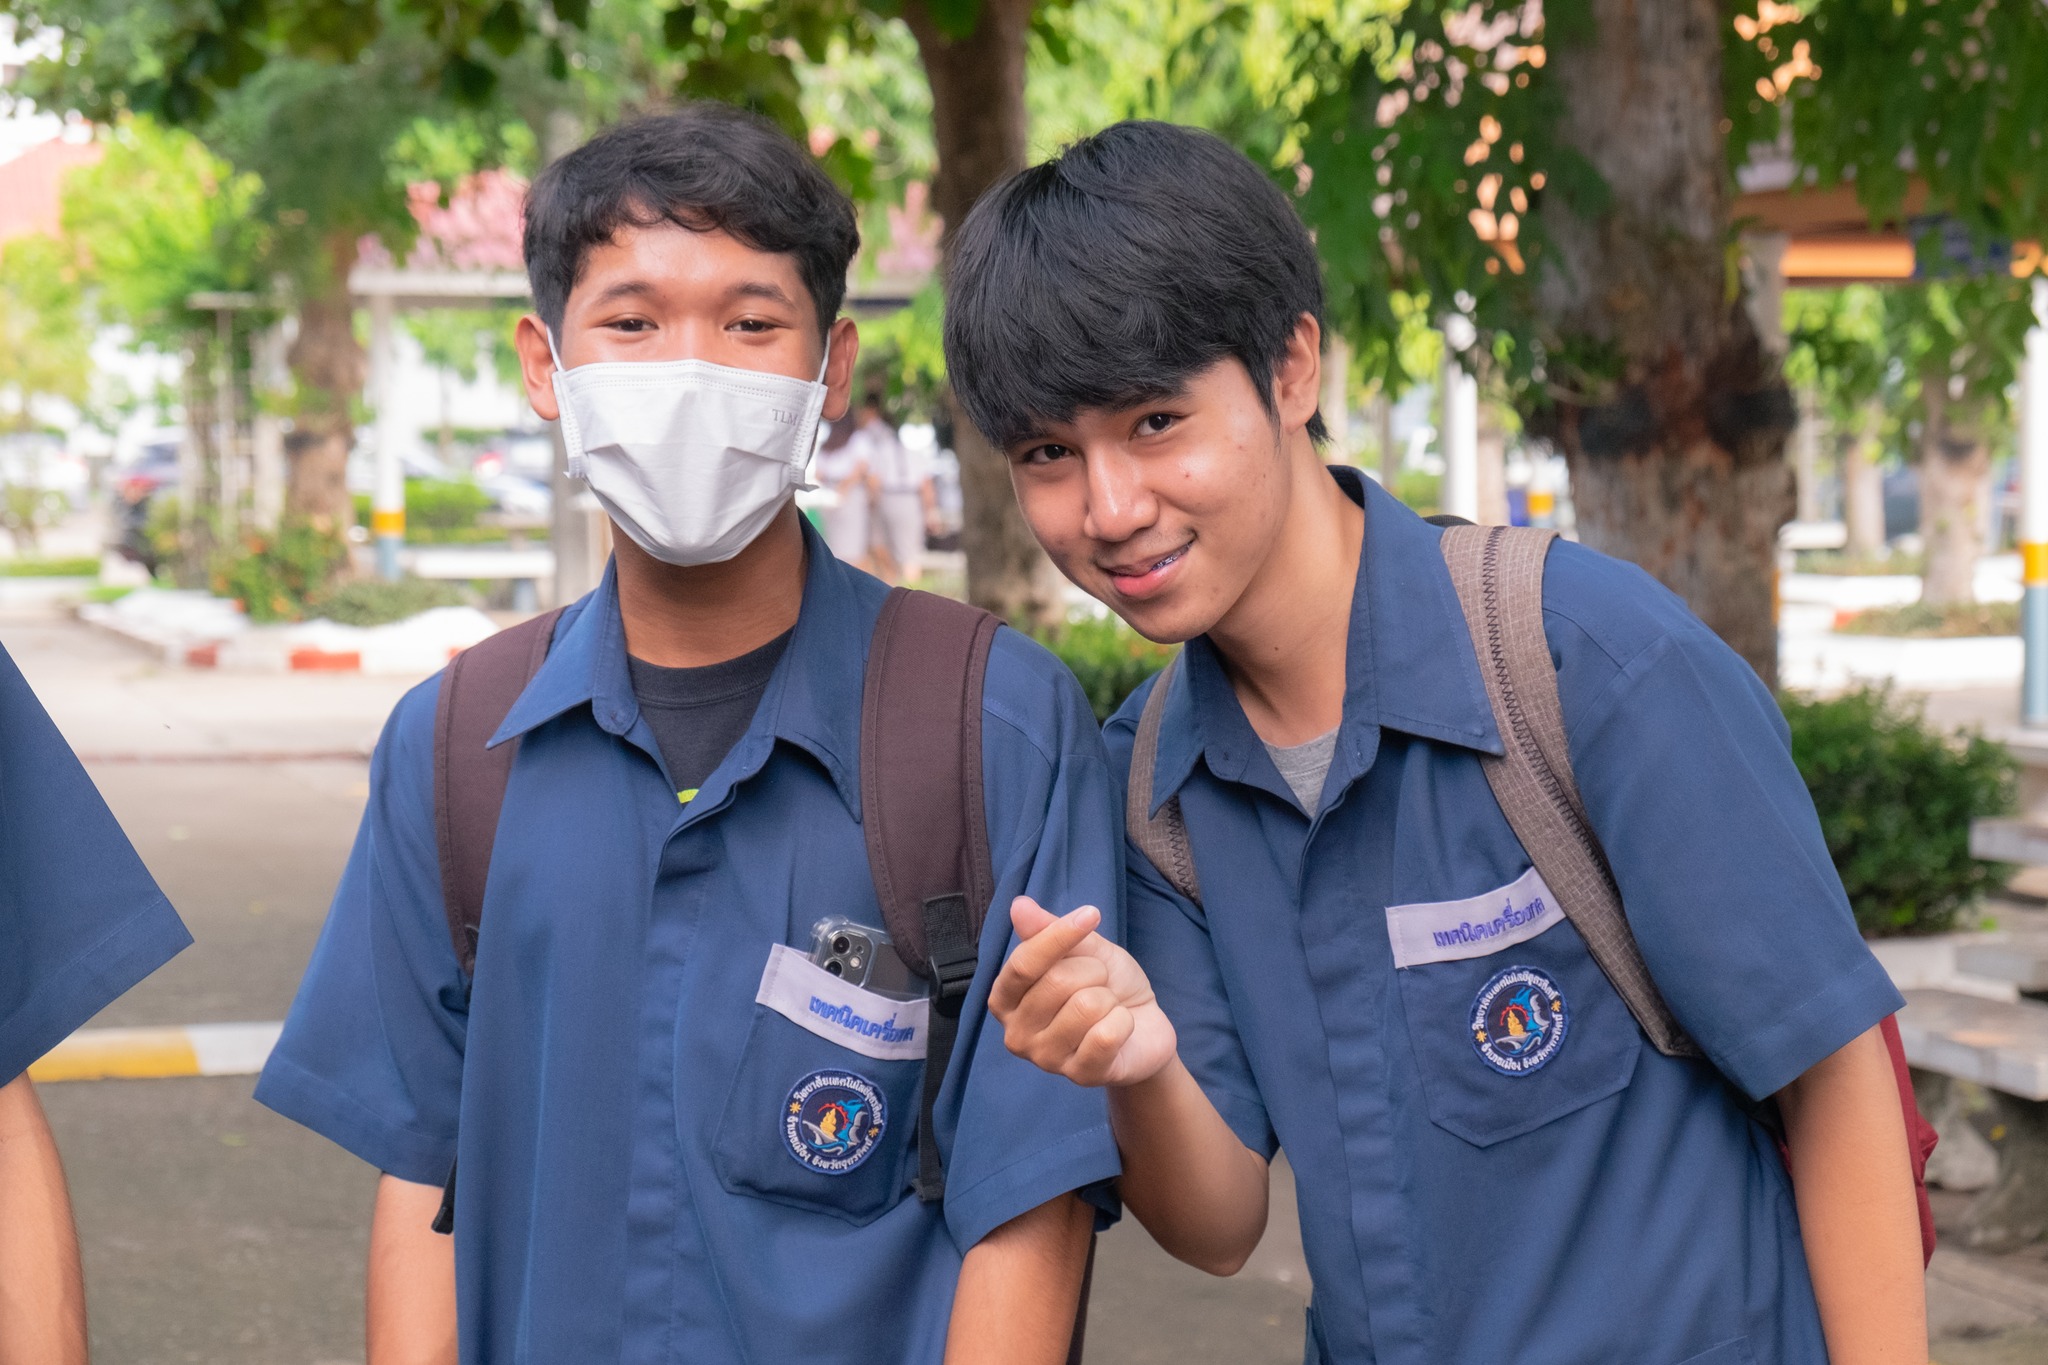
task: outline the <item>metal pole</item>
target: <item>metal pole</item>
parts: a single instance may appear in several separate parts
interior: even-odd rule
[[[400,577],[399,554],[405,538],[405,510],[403,472],[399,454],[393,298],[381,293],[371,297],[371,357],[376,404],[375,479],[372,504],[372,530],[375,541],[377,573],[385,581],[395,581]]]
[[[1440,378],[1442,413],[1441,447],[1445,466],[1439,502],[1441,512],[1476,522],[1479,518],[1478,459],[1478,390],[1476,377],[1467,372],[1457,358],[1458,349],[1472,342],[1472,324],[1459,314],[1445,318],[1444,331],[1446,346]]]
[[[2021,485],[2022,625],[2025,659],[2022,692],[2022,723],[2027,726],[2048,726],[2048,276],[2037,275],[2031,283],[2036,325],[2028,332],[2022,378],[2023,417],[2020,444]]]

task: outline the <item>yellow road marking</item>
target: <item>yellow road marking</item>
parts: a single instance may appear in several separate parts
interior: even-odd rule
[[[28,1075],[37,1083],[112,1078],[153,1078],[201,1075],[198,1056],[188,1035],[180,1028],[129,1028],[80,1031],[30,1066]]]

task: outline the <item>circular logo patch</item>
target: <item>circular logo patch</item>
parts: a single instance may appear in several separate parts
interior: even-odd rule
[[[1565,1040],[1569,1020],[1562,992],[1549,975],[1532,967],[1514,966],[1496,973],[1479,991],[1473,1003],[1469,1023],[1476,1051],[1486,1064],[1506,1076],[1525,1076],[1543,1067],[1555,1057]]]
[[[829,1175],[846,1175],[863,1164],[876,1149],[886,1126],[886,1106],[880,1090],[865,1077],[845,1071],[818,1071],[807,1076],[792,1089],[783,1109],[782,1124],[786,1146],[795,1159],[810,1170]]]

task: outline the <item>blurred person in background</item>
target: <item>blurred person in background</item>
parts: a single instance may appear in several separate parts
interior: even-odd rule
[[[824,530],[828,546],[839,560],[864,570],[873,568],[870,553],[871,521],[870,512],[874,498],[875,479],[866,458],[866,443],[855,439],[858,434],[858,422],[844,418],[832,425],[815,458],[815,473],[819,484],[833,493],[838,500],[824,511]]]
[[[870,389],[858,410],[853,444],[859,446],[876,490],[874,538],[879,576],[893,583],[915,583],[922,575],[926,536],[937,508],[928,461],[923,451],[908,448],[884,412],[880,394]]]

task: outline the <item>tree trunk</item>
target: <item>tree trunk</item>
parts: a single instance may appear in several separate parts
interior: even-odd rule
[[[1984,504],[1990,477],[1990,451],[1983,434],[1980,405],[1949,397],[1945,374],[1938,371],[1927,374],[1922,384],[1923,422],[1919,457],[1920,529],[1925,551],[1921,601],[1933,607],[1975,601],[1974,573],[1983,552]]]
[[[1382,485],[1392,490],[1402,470],[1403,452],[1396,444],[1393,429],[1393,403],[1383,388],[1373,401],[1372,409],[1380,466]]]
[[[1481,399],[1476,444],[1478,523],[1482,525],[1508,525],[1510,520],[1506,472],[1506,434],[1499,412],[1490,400]]]
[[[1795,516],[1798,521],[1810,523],[1820,521],[1822,517],[1820,501],[1820,420],[1815,399],[1810,390],[1799,394],[1798,422],[1793,441],[1793,464],[1795,475]]]
[[[1775,683],[1777,644],[1773,600],[1777,531],[1792,513],[1792,477],[1783,452],[1796,418],[1777,355],[1766,348],[1739,296],[1731,302],[1730,213],[1721,121],[1722,6],[1716,0],[1593,0],[1582,41],[1558,34],[1550,46],[1564,105],[1559,134],[1604,176],[1610,195],[1600,214],[1581,218],[1554,192],[1538,210],[1551,252],[1536,300],[1543,325],[1571,353],[1603,356],[1614,365],[1612,382],[1578,393],[1569,373],[1550,376],[1556,407],[1533,416],[1534,427],[1561,447],[1570,465],[1579,531],[1586,543],[1642,565],[1676,592],[1769,683]]]
[[[182,388],[186,451],[182,453],[178,497],[180,505],[180,530],[177,555],[171,565],[171,577],[182,588],[202,588],[208,583],[209,570],[222,548],[217,514],[220,464],[215,386],[207,379],[215,360],[206,334],[194,331],[185,354]]]
[[[933,99],[933,128],[938,160],[932,191],[932,207],[943,219],[942,255],[949,250],[954,231],[980,194],[1025,165],[1027,128],[1024,90],[1028,27],[1035,0],[981,0],[975,30],[965,38],[950,38],[939,28],[924,0],[909,0],[902,13],[917,42]],[[1017,507],[1005,462],[953,403],[963,502],[962,546],[966,557],[968,596],[972,602],[1017,623],[1046,624],[1060,618],[1061,580],[1034,540]]]
[[[1847,554],[1853,558],[1868,559],[1883,555],[1886,546],[1882,473],[1877,464],[1879,412],[1873,403],[1858,411],[1853,425],[1840,436],[1840,458]]]
[[[357,251],[353,235],[330,241],[326,272],[301,302],[298,333],[287,358],[298,382],[300,401],[294,437],[286,449],[290,462],[286,502],[287,512],[323,530],[343,532],[353,523],[353,505],[346,486],[346,467],[353,436],[352,406],[361,395],[366,375],[366,357],[353,332],[353,307],[346,282]]]

